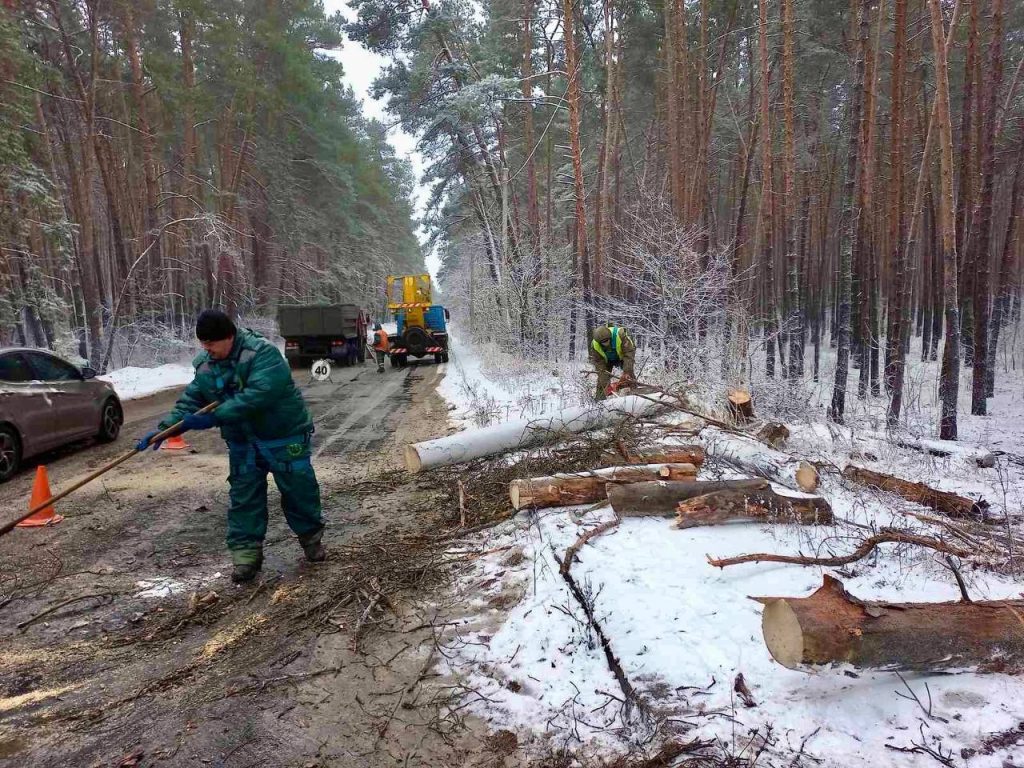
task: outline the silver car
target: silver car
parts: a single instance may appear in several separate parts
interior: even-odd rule
[[[17,472],[24,459],[69,443],[91,438],[110,443],[118,437],[123,421],[122,405],[111,384],[96,379],[96,372],[90,368],[79,368],[52,354],[38,349],[0,348],[0,482],[5,481]]]

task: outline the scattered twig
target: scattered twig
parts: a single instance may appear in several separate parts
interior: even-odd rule
[[[81,601],[94,598],[109,598],[113,599],[118,593],[110,592],[104,592],[89,594],[67,599],[36,614],[30,618],[16,625],[17,629],[24,629],[46,616],[68,605]]]
[[[953,573],[962,596],[962,601],[969,603],[973,601],[970,597],[959,567],[953,560],[951,556],[947,554],[945,560]]]
[[[830,557],[808,557],[797,555],[785,555],[770,553],[762,553],[743,555],[729,558],[717,559],[708,556],[708,561],[711,565],[721,568],[744,563],[761,562],[775,562],[802,565],[835,567],[846,565],[864,558],[881,543],[906,543],[929,548],[946,554],[964,558],[970,557],[971,553],[933,538],[897,531],[885,531],[863,541],[850,555]]]

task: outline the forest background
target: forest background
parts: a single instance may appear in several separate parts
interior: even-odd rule
[[[163,328],[184,333],[193,310],[210,302],[268,318],[281,300],[332,300],[363,291],[376,303],[383,274],[422,268],[409,197],[415,182],[429,185],[426,247],[440,253],[446,299],[470,339],[555,365],[584,354],[588,328],[605,319],[625,323],[640,341],[650,379],[709,377],[732,387],[828,380],[830,418],[843,422],[851,399],[884,401],[891,424],[902,418],[908,361],[935,362],[936,432],[955,438],[962,378],[973,414],[986,414],[997,374],[1014,377],[1020,354],[1021,240],[1018,225],[1024,155],[1024,6],[1004,0],[494,0],[490,2],[353,0],[349,24],[309,0],[7,1],[2,18],[0,236],[2,240],[0,342],[75,345],[81,356],[105,366],[114,347]],[[418,136],[428,171],[417,180],[387,146],[382,124],[362,118],[335,62],[321,52],[338,46],[344,35],[391,60],[373,90],[405,130]]]

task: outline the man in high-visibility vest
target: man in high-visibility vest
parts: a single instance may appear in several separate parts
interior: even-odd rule
[[[591,362],[594,364],[597,375],[596,400],[605,400],[610,382],[613,368],[620,367],[623,372],[619,384],[631,382],[634,377],[634,367],[636,346],[625,329],[613,324],[606,324],[593,329],[591,346],[589,352]]]
[[[388,335],[379,322],[374,325],[373,348],[377,364],[377,373],[384,373],[384,361],[390,347]]]

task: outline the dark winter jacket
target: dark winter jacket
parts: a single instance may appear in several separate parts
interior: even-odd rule
[[[279,350],[257,333],[247,329],[239,332],[229,355],[223,360],[214,360],[204,351],[194,359],[195,377],[182,394],[170,414],[159,426],[164,429],[215,400],[222,403],[213,412],[220,427],[222,437],[229,442],[246,442],[252,440],[274,440],[303,434],[312,430],[312,422],[301,393],[293,382],[289,365]]]

